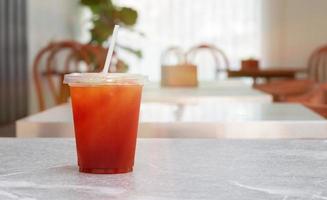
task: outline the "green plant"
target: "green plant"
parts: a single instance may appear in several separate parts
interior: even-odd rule
[[[108,37],[112,35],[115,23],[119,25],[123,28],[136,32],[133,28],[137,21],[138,15],[137,11],[131,8],[127,7],[119,7],[113,4],[111,0],[80,0],[80,4],[87,7],[91,10],[92,14],[91,23],[92,21],[93,26],[90,30],[91,37],[90,42],[91,43],[99,45],[103,45],[107,41]],[[133,54],[139,58],[143,57],[142,56],[142,52],[138,49],[136,49],[126,46],[117,43],[117,47],[126,51]]]

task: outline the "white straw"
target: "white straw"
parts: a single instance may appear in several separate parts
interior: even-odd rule
[[[119,25],[115,25],[113,32],[112,38],[111,38],[110,42],[110,46],[108,51],[107,54],[104,67],[103,68],[102,73],[108,73],[109,71],[110,64],[111,62],[112,56],[114,49],[117,36],[119,27]],[[108,41],[109,43],[109,38]]]

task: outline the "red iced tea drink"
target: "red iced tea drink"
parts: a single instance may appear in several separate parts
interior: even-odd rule
[[[77,152],[79,169],[81,172],[94,173],[124,173],[132,171],[134,163],[134,159],[138,124],[140,104],[142,88],[142,84],[136,80],[122,78],[112,81],[108,75],[105,80],[109,79],[108,83],[103,80],[99,82],[93,81],[78,83],[70,83],[70,88],[72,103]],[[118,76],[116,74],[110,76]]]

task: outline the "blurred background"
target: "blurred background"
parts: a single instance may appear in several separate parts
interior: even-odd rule
[[[60,85],[64,73],[79,71],[100,71],[108,44],[107,39],[111,35],[114,24],[118,24],[122,27],[119,33],[112,70],[116,72],[141,73],[148,76],[151,82],[162,82],[162,67],[167,66],[189,64],[196,65],[198,82],[225,79],[235,76],[248,78],[255,83],[251,74],[234,74],[246,70],[246,60],[251,68],[284,70],[299,73],[292,79],[310,79],[309,60],[316,50],[327,44],[327,0],[155,0],[53,0],[0,0],[0,132],[0,136],[14,136],[14,121],[68,100],[67,87]],[[315,77],[327,72],[319,70],[313,75],[315,83],[323,83],[325,79]],[[199,51],[193,54],[194,50],[204,48],[210,51]],[[211,56],[215,50],[219,50],[218,56]],[[218,70],[218,66],[226,65],[224,70]],[[257,80],[267,85],[265,80]]]

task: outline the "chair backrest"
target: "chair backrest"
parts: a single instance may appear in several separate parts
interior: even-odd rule
[[[106,49],[99,46],[81,44],[74,41],[63,41],[59,42],[53,42],[41,49],[35,58],[33,65],[33,72],[34,80],[40,111],[44,110],[46,106],[45,103],[44,85],[49,87],[50,94],[55,104],[60,104],[67,101],[69,94],[69,90],[68,86],[63,84],[64,74],[74,72],[80,72],[81,61],[87,67],[82,71],[93,71],[100,70],[104,62]]]
[[[208,51],[212,56],[214,60],[215,66],[215,77],[218,78],[219,73],[223,72],[228,70],[230,66],[229,63],[229,61],[225,53],[220,49],[213,45],[207,44],[201,44],[190,49],[186,54],[186,61],[190,63],[193,63],[196,56],[200,51],[204,50],[208,50]]]
[[[178,47],[173,46],[165,50],[161,55],[160,60],[161,66],[168,65],[175,65],[185,63],[185,55],[182,49]],[[172,64],[170,60],[169,59],[173,58],[177,60],[173,63]]]
[[[314,87],[312,87],[312,89],[306,93],[298,96],[289,97],[284,100],[287,102],[292,102],[301,103],[315,112],[326,118],[327,118],[327,83],[319,83],[321,84],[316,83]]]
[[[326,82],[327,80],[327,45],[319,48],[312,53],[309,59],[308,66],[308,72],[309,78],[315,81],[320,83],[322,82]]]

